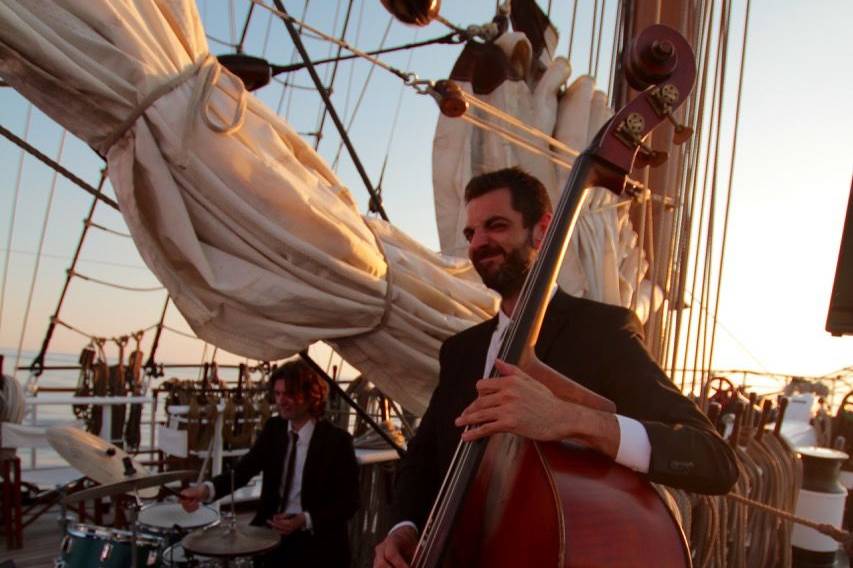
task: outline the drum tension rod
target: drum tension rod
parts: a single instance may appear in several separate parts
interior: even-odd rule
[[[128,455],[121,460],[124,466],[124,476],[132,476],[137,472],[132,463],[132,460]]]

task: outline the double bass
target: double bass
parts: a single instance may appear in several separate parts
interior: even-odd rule
[[[460,441],[421,535],[411,565],[415,568],[446,566],[518,567],[665,566],[691,566],[689,549],[680,526],[653,486],[638,474],[589,449],[553,442],[537,442],[510,434],[501,434],[470,442]],[[589,187],[600,186],[619,194],[638,184],[628,177],[634,168],[661,164],[667,157],[644,144],[643,139],[665,119],[676,125],[676,142],[686,140],[690,129],[676,123],[673,113],[691,92],[696,72],[694,55],[685,38],[666,26],[654,25],[639,34],[624,55],[623,68],[632,87],[643,91],[603,126],[585,151],[577,157],[535,262],[520,293],[499,357],[506,362],[528,368],[538,364],[533,353],[549,297]],[[613,403],[590,392],[590,404],[603,410],[616,411]]]

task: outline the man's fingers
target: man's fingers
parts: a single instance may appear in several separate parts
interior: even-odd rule
[[[502,376],[505,376],[515,374],[521,374],[520,368],[514,365],[508,363],[498,358],[495,361],[494,366]]]
[[[376,546],[373,568],[385,568],[389,567],[396,568],[410,568],[408,563],[402,556],[397,546],[388,539]]]
[[[506,431],[500,427],[497,422],[489,422],[491,423],[486,423],[476,428],[469,429],[462,433],[461,437],[463,441],[468,442],[487,437],[495,433]]]
[[[495,419],[494,414],[489,408],[482,409],[472,408],[468,407],[455,421],[456,426],[461,427],[472,425],[480,425]]]
[[[385,557],[387,562],[394,568],[409,568],[409,564],[402,556],[397,548],[398,547],[386,547],[386,553]]]

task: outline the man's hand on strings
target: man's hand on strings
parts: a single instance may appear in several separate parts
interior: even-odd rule
[[[412,526],[401,526],[388,534],[385,539],[376,546],[375,549],[373,568],[408,568],[418,541],[417,531]]]
[[[479,380],[476,386],[479,395],[455,421],[457,426],[477,426],[462,433],[462,440],[470,441],[497,433],[506,432],[541,441],[554,441],[566,439],[575,439],[583,442],[614,458],[619,446],[619,429],[615,414],[594,409],[570,401],[562,400],[540,382],[532,378],[516,366],[496,360],[495,367],[501,376],[497,378]]]

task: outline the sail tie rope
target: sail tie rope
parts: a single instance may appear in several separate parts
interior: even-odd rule
[[[385,326],[390,316],[392,306],[392,291],[393,283],[390,260],[384,245],[379,235],[376,230],[369,221],[365,220],[365,224],[373,235],[378,249],[382,253],[383,259],[386,265],[385,281],[386,285],[384,297],[383,310],[381,315],[376,324],[366,331],[347,336],[340,339],[350,339],[367,335],[372,333],[380,329]]]
[[[831,538],[837,542],[843,545],[848,553],[853,549],[853,535],[849,532],[826,523],[819,523],[803,517],[798,516],[781,509],[776,508],[734,493],[725,494],[726,498],[772,514],[782,519],[794,522],[813,529]]]
[[[222,67],[214,56],[207,53],[177,75],[154,89],[141,101],[121,124],[99,144],[99,151],[104,155],[127,132],[152,104],[191,78],[203,73],[203,79],[196,84],[189,107],[183,133],[182,151],[177,161],[183,168],[187,164],[187,150],[196,122],[194,118],[197,112],[201,112],[202,121],[215,132],[227,135],[239,130],[244,122],[247,103],[247,93],[240,79],[226,70],[226,74],[238,88],[239,93],[233,118],[230,124],[219,124],[211,119],[209,104],[213,87],[217,85],[222,72]]]

